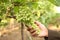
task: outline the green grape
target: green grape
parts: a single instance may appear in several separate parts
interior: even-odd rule
[[[35,20],[39,20],[37,19],[40,18],[40,10],[37,8],[36,9],[32,7],[29,7],[31,6],[27,4],[25,6],[21,6],[17,7],[20,8],[18,10],[20,11],[17,11],[16,16],[16,18],[18,22],[22,22],[27,25],[29,26],[33,26],[31,27],[33,28],[38,31],[35,32],[38,34],[40,33],[40,29],[34,24]],[[37,5],[35,6],[37,7]],[[32,6],[32,3],[31,5]],[[34,3],[34,5],[35,5],[35,4]],[[15,8],[16,8],[16,7],[15,6]]]
[[[1,19],[0,26],[5,26],[9,23],[8,22],[6,19],[3,19],[2,21]]]

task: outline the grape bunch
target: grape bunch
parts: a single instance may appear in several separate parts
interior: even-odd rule
[[[37,9],[31,8],[32,6],[31,7],[27,5],[23,6],[19,6],[18,12],[16,14],[16,18],[18,22],[22,22],[27,25],[29,26],[33,26],[31,27],[37,30],[38,30],[37,33],[41,33],[38,31],[40,31],[34,23],[34,21],[38,20],[40,17],[40,11],[37,7]]]

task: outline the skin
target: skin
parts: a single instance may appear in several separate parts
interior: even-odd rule
[[[40,34],[36,34],[36,30],[32,28],[31,27],[27,29],[31,34],[33,37],[48,37],[48,30],[44,25],[37,21],[33,22],[37,25],[37,28],[38,26],[41,31]]]

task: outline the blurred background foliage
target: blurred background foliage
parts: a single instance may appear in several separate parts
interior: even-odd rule
[[[27,19],[27,16],[29,19],[32,19],[34,21],[35,19],[38,19],[38,21],[40,21],[42,23],[47,26],[49,23],[57,24],[55,23],[56,21],[54,20],[54,21],[52,19],[60,17],[60,13],[56,13],[54,9],[55,6],[60,6],[60,0],[0,0],[0,26],[4,26],[7,25],[9,23],[10,18],[13,18],[16,19],[16,21],[20,22],[22,19],[25,23],[26,21],[23,20],[29,20]],[[25,15],[25,13],[29,13]],[[34,14],[31,14],[34,13]],[[35,16],[32,15],[35,15]],[[37,14],[35,15],[35,14]],[[36,15],[38,15],[36,16]],[[36,17],[34,18],[34,17]],[[31,22],[31,20],[30,21]],[[23,14],[24,13],[24,14]],[[29,17],[28,17],[29,16]],[[25,18],[26,17],[26,18]],[[24,19],[25,18],[25,19]],[[29,22],[29,21],[28,22]]]

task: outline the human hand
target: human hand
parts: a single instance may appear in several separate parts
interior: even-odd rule
[[[35,37],[35,36],[42,37],[46,37],[44,36],[48,37],[48,31],[46,27],[44,25],[37,21],[33,22],[37,25],[37,28],[38,26],[41,31],[40,34],[37,34],[35,29],[34,29],[30,27],[29,26],[28,30],[31,34],[31,35]]]

